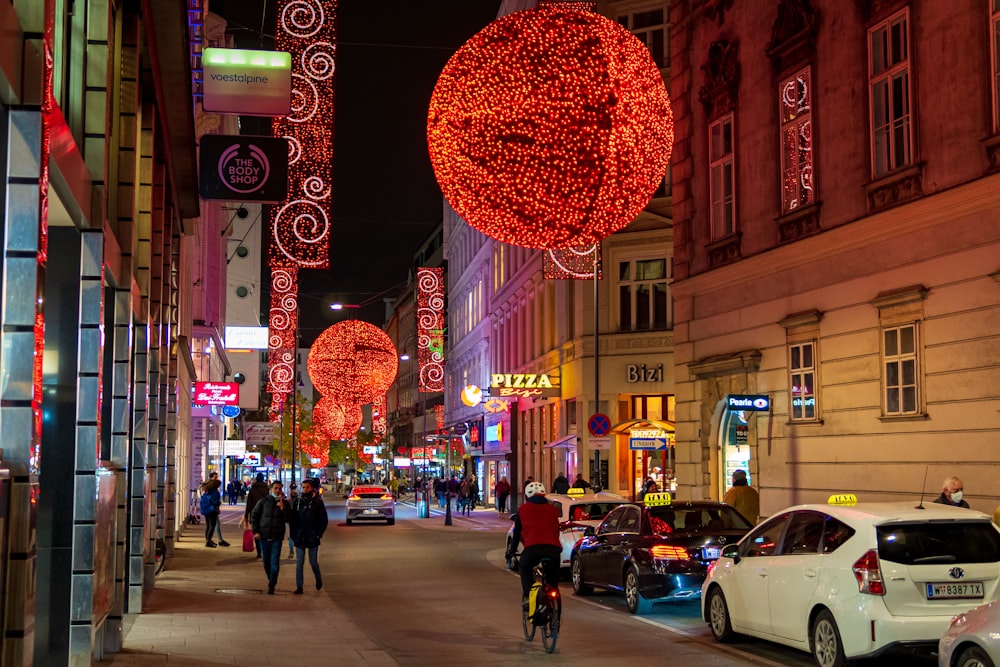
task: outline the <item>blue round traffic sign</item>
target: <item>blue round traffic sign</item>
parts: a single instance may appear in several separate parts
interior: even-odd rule
[[[611,426],[610,418],[606,415],[601,413],[595,413],[588,419],[588,430],[591,435],[599,437],[607,435],[610,432]]]

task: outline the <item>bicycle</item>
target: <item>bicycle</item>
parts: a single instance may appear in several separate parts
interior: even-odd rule
[[[545,581],[544,570],[544,563],[552,559],[544,558],[533,569],[535,583],[531,588],[527,609],[522,605],[522,628],[526,640],[530,642],[534,639],[536,628],[541,628],[543,646],[548,653],[553,653],[555,649],[560,627],[561,615],[561,597],[558,586],[552,586]]]

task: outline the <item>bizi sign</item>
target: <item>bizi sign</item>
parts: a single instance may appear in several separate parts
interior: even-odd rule
[[[237,135],[203,135],[200,141],[199,168],[199,193],[204,200],[231,200],[276,203],[284,201],[288,191],[288,140],[283,138]]]

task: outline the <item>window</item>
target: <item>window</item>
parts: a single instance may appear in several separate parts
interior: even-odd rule
[[[872,162],[873,176],[877,178],[903,166],[910,164],[912,160],[912,139],[909,36],[909,10],[905,9],[871,29],[869,33],[870,99],[872,131]]]
[[[823,537],[823,553],[832,553],[843,544],[847,542],[855,533],[854,529],[838,520],[831,517],[827,516]]]
[[[813,420],[817,418],[815,388],[815,373],[814,340],[789,346],[790,391],[791,395],[791,407],[790,416],[791,420]]]
[[[801,512],[794,515],[784,538],[781,551],[782,555],[811,554],[818,554],[824,530],[824,515],[814,512]]]
[[[672,281],[672,258],[661,258],[657,259],[619,261],[619,331],[635,331],[664,330],[672,328],[671,300],[669,296],[669,286]]]
[[[618,525],[617,532],[628,533],[639,533],[639,523],[640,513],[638,507],[628,507],[623,510],[622,518]]]
[[[972,522],[968,521],[954,522],[950,521],[946,523],[932,523],[928,522],[899,524],[895,523],[876,526],[879,557],[884,560],[905,565],[924,564],[944,564],[950,568],[951,564],[996,563],[1000,558],[1000,535],[989,521]]]
[[[1000,0],[992,0],[990,22],[991,38],[990,42],[991,52],[991,75],[993,106],[993,131],[996,133],[1000,132]]]
[[[889,415],[915,414],[919,411],[918,398],[916,340],[917,333],[915,323],[883,329],[884,386],[884,414]]]
[[[630,31],[649,48],[654,63],[661,69],[669,67],[668,33],[665,18],[665,11],[662,7],[654,10],[617,17],[618,23]]]
[[[735,233],[735,220],[734,195],[735,185],[733,143],[733,113],[728,115],[712,123],[709,128],[710,164],[710,185],[712,240],[720,239]]]
[[[748,557],[757,557],[774,555],[785,527],[789,522],[792,515],[784,514],[769,521],[752,532],[743,542],[741,548],[741,556]]]
[[[782,213],[788,213],[800,207],[813,203],[815,195],[813,183],[813,153],[811,115],[811,68],[807,67],[783,81],[779,89],[781,114],[782,206]]]

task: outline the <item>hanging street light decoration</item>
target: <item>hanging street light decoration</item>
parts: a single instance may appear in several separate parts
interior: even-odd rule
[[[343,407],[358,406],[372,402],[385,393],[396,378],[398,367],[398,354],[392,340],[382,329],[362,320],[346,320],[333,325],[322,332],[311,347],[307,362],[308,372],[313,385],[319,389],[324,397],[330,397]]]
[[[445,304],[444,291],[444,275],[442,267],[417,267],[417,312],[418,392],[423,393],[443,392],[444,388],[444,308]]]
[[[661,75],[646,46],[622,26],[588,9],[584,3],[555,3],[501,17],[472,37],[448,61],[437,82],[430,102],[427,130],[430,157],[438,183],[450,204],[469,224],[490,237],[509,244],[538,249],[588,247],[629,224],[647,204],[664,177],[673,145],[673,123],[669,98]]]

